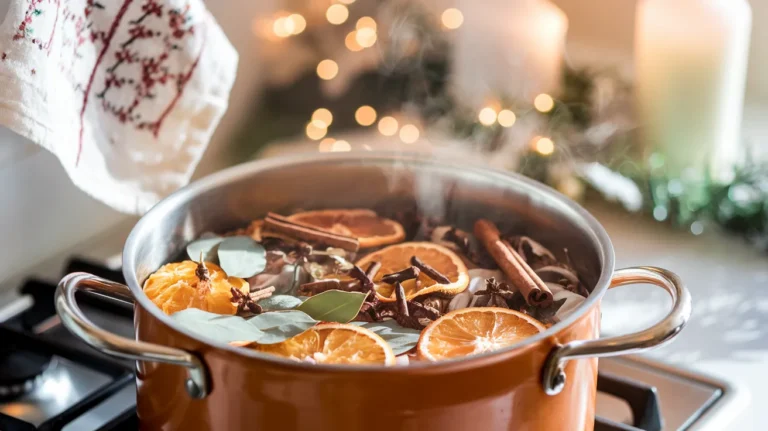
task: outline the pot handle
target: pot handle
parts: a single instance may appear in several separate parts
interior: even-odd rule
[[[191,353],[184,350],[138,341],[116,335],[98,327],[87,318],[77,304],[75,297],[76,291],[82,291],[99,294],[120,300],[132,302],[133,298],[127,286],[85,273],[79,272],[66,275],[58,285],[55,295],[55,304],[58,315],[66,328],[95,349],[112,356],[140,361],[150,361],[178,365],[187,368],[188,376],[185,384],[188,394],[195,399],[206,398],[210,389],[207,369],[201,359]]]
[[[565,363],[569,360],[582,358],[615,356],[636,353],[648,350],[674,338],[686,324],[691,314],[691,300],[690,293],[677,275],[667,270],[655,267],[633,267],[615,271],[609,288],[631,284],[651,284],[665,289],[672,298],[672,309],[665,318],[650,328],[631,334],[585,341],[572,341],[564,345],[555,347],[549,354],[545,362],[542,373],[542,383],[546,394],[553,395],[559,394],[565,385],[566,377],[564,370]]]

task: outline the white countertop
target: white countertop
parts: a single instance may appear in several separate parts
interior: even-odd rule
[[[641,265],[659,266],[674,271],[683,278],[693,297],[693,315],[688,325],[673,342],[643,355],[720,378],[751,394],[751,399],[735,422],[726,429],[741,430],[768,430],[768,415],[759,407],[768,405],[768,253],[758,251],[739,239],[712,231],[696,236],[653,221],[603,206],[588,208],[606,228],[614,244],[617,256],[617,268]],[[664,316],[669,306],[669,298],[663,290],[649,286],[624,286],[608,292],[602,304],[602,331],[609,335],[620,334],[648,326]]]

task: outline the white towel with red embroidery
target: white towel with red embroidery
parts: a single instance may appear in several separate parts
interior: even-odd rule
[[[164,197],[188,182],[226,108],[237,65],[237,53],[200,0],[11,0],[4,15],[0,9],[0,125],[5,126],[55,154],[77,186],[99,200],[122,212],[141,214]]]

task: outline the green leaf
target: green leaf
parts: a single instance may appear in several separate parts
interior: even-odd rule
[[[319,323],[317,321],[302,311],[290,310],[288,311],[282,311],[268,312],[255,316],[246,322],[258,329],[263,334],[257,341],[261,344],[272,344],[280,342],[299,334]]]
[[[394,320],[387,320],[379,322],[353,322],[360,326],[371,330],[388,342],[388,343],[396,355],[400,355],[406,353],[417,345],[421,332],[420,330],[402,327]]]
[[[221,268],[230,276],[245,278],[250,277],[263,271],[266,265],[266,251],[263,246],[248,236],[232,236],[224,239],[218,246],[218,256]]]
[[[296,308],[304,312],[313,318],[319,321],[347,323],[356,317],[365,300],[367,293],[355,292],[349,292],[337,290],[331,290],[312,296]]]
[[[218,263],[217,252],[218,245],[225,239],[222,237],[206,237],[204,233],[200,238],[188,244],[186,250],[189,258],[198,263],[202,252],[204,261]]]
[[[262,300],[257,303],[266,311],[287,310],[293,309],[302,303],[301,299],[291,295],[274,295]]]
[[[189,308],[172,314],[171,317],[176,323],[198,335],[217,341],[228,343],[234,341],[256,341],[262,338],[265,334],[260,329],[239,316],[226,316],[201,310],[196,308]]]

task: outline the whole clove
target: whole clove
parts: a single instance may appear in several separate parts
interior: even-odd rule
[[[385,275],[380,279],[381,282],[389,284],[401,283],[404,281],[417,278],[420,274],[420,268],[412,266],[397,272]]]

